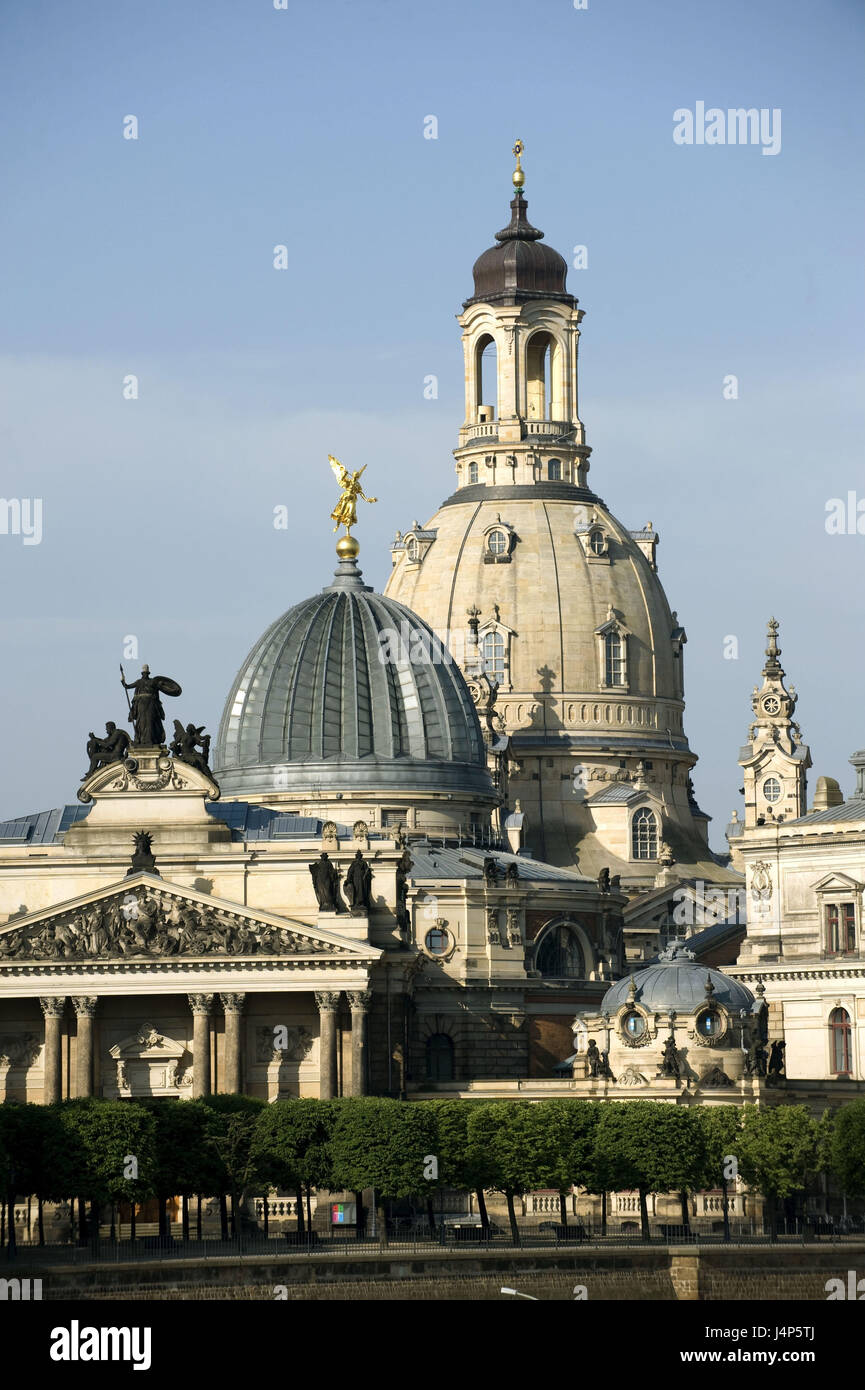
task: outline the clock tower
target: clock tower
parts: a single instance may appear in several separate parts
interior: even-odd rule
[[[749,730],[749,741],[740,751],[739,762],[744,771],[745,813],[745,829],[796,819],[806,813],[806,771],[811,766],[810,749],[803,743],[800,728],[793,718],[798,698],[794,687],[784,685],[785,674],[779,660],[781,650],[778,644],[779,623],[772,617],[768,625],[768,636],[762,686],[754,688],[752,695],[753,722]]]

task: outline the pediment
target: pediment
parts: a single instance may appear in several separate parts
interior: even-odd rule
[[[822,894],[838,892],[847,892],[857,894],[862,891],[863,884],[844,873],[836,871],[825,876],[811,886],[814,892]]]
[[[173,960],[311,959],[320,963],[338,957],[344,964],[379,957],[378,950],[341,936],[338,932],[322,930],[264,910],[250,908],[192,889],[180,887],[143,871],[97,891],[20,918],[0,929],[0,969],[26,962],[55,962]]]
[[[127,1061],[161,1061],[179,1060],[186,1052],[186,1046],[161,1033],[155,1025],[146,1021],[136,1032],[121,1040],[110,1049],[110,1054],[113,1059]]]

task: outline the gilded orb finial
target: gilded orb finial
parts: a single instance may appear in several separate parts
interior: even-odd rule
[[[330,517],[335,522],[334,533],[341,525],[345,527],[346,535],[340,538],[336,547],[340,559],[354,559],[359,552],[359,543],[350,533],[352,527],[357,524],[357,515],[356,504],[358,496],[369,503],[376,503],[378,499],[374,497],[367,497],[363,491],[360,479],[367,465],[358,470],[350,473],[338,459],[329,454],[328,459],[341,490],[341,495]]]
[[[525,182],[525,175],[521,165],[521,157],[524,151],[524,144],[521,139],[517,139],[512,150],[517,162],[515,170],[512,177],[512,181],[517,194],[521,194],[523,190]]]

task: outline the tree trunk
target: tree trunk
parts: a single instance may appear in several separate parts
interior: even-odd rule
[[[37,1199],[38,1244],[43,1247],[45,1243],[44,1226],[44,1205],[42,1197],[40,1195]]]
[[[489,1232],[489,1219],[485,1201],[485,1197],[483,1189],[479,1187],[475,1189],[475,1194],[478,1206],[478,1211],[481,1222],[483,1238],[487,1239]]]
[[[219,1193],[220,1229],[220,1233],[222,1241],[228,1241],[229,1235],[227,1201],[227,1195],[224,1191]]]
[[[307,1183],[306,1186],[306,1203],[307,1225],[308,1229],[312,1231],[313,1227],[311,1207],[311,1184]]]
[[[263,1207],[263,1229],[265,1239],[269,1239],[269,1189],[264,1192]]]
[[[297,1221],[297,1233],[299,1238],[303,1237],[305,1233],[305,1223],[303,1205],[303,1197],[302,1188],[299,1183],[295,1193],[296,1199]]]
[[[680,1192],[680,1198],[682,1221],[685,1236],[690,1236],[691,1232],[689,1215],[688,1192],[683,1188]]]
[[[361,1190],[356,1190],[354,1194],[356,1210],[356,1239],[361,1240],[365,1234],[365,1212],[363,1204],[363,1194]]]
[[[506,1189],[505,1194],[512,1239],[515,1246],[520,1245],[519,1232],[514,1203],[514,1193],[512,1189]]]
[[[134,1243],[136,1239],[136,1205],[133,1199],[130,1204],[130,1240]]]
[[[117,1235],[116,1216],[116,1204],[112,1199],[110,1206],[110,1239],[112,1243],[116,1242]]]
[[[643,1241],[650,1242],[650,1235],[647,1202],[647,1191],[643,1188],[639,1188],[639,1200],[641,1224],[641,1234]]]
[[[232,1186],[231,1195],[231,1235],[232,1239],[237,1239],[238,1231],[237,1215],[238,1195],[236,1189]]]
[[[426,1206],[428,1225],[430,1234],[433,1239],[436,1237],[437,1231],[436,1221],[434,1207],[434,1200],[432,1196],[428,1196],[426,1200]]]
[[[723,1219],[723,1238],[725,1243],[729,1243],[731,1238],[729,1215],[729,1206],[728,1183],[726,1177],[722,1177],[722,1197]]]
[[[196,1238],[199,1243],[202,1239],[202,1197],[200,1193],[197,1196],[196,1234]]]
[[[78,1201],[78,1236],[79,1244],[83,1246],[87,1243],[87,1228],[86,1205],[84,1197],[79,1196]]]
[[[376,1205],[376,1209],[379,1243],[381,1248],[388,1248],[389,1242],[387,1226],[386,1210],[381,1196],[376,1191],[374,1198]]]
[[[8,1228],[8,1252],[10,1256],[14,1256],[17,1244],[16,1239],[15,1214],[15,1192],[9,1194],[8,1205],[9,1209]]]
[[[5,1246],[6,1236],[6,1203],[5,1198],[0,1200],[0,1247]]]
[[[90,1205],[90,1240],[93,1245],[98,1245],[100,1232],[100,1215],[98,1202],[92,1198]]]
[[[602,1202],[601,1207],[601,1235],[606,1238],[607,1232],[608,1202],[608,1195],[605,1190],[601,1195]]]
[[[560,1221],[563,1227],[567,1229],[568,1223],[567,1200],[565,1190],[560,1190],[559,1195]]]
[[[777,1240],[777,1202],[774,1194],[765,1194],[765,1198],[768,1209],[770,1239],[773,1241]]]
[[[158,1236],[161,1240],[167,1235],[167,1198],[159,1194],[157,1198],[158,1228]]]
[[[185,1192],[182,1196],[182,1239],[184,1243],[188,1243],[190,1231],[189,1226],[189,1196]]]

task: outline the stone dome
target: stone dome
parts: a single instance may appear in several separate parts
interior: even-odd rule
[[[707,1001],[706,981],[712,984],[711,998],[734,1014],[743,1009],[751,1012],[756,998],[747,987],[719,970],[698,963],[691,952],[681,947],[673,947],[653,963],[614,984],[603,998],[601,1010],[612,1015],[631,1000],[649,1011],[667,1012],[672,1009],[680,1014],[691,1013]],[[636,994],[631,996],[631,977],[636,987]]]
[[[511,203],[512,216],[509,226],[494,235],[499,244],[486,250],[476,261],[473,268],[474,294],[464,307],[478,301],[493,304],[518,304],[531,299],[559,300],[571,304],[575,302],[566,290],[567,264],[564,258],[550,246],[540,244],[544,234],[529,223],[526,214],[526,200],[518,193]]]
[[[310,798],[405,795],[413,790],[488,807],[495,801],[478,718],[463,676],[426,623],[397,601],[380,596],[364,583],[354,559],[342,560],[329,587],[289,609],[266,630],[243,662],[226,701],[215,746],[213,766],[224,796],[262,796],[274,791]]]

